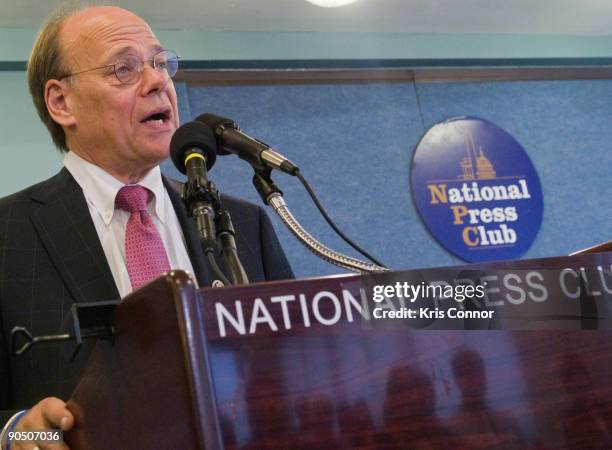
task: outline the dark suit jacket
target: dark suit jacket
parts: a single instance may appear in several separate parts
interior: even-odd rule
[[[14,326],[21,325],[29,329],[33,336],[55,334],[59,332],[65,317],[74,302],[89,302],[118,299],[119,295],[81,189],[65,167],[55,177],[0,200],[0,429],[12,414],[12,410],[31,407],[43,398],[51,395],[67,399],[75,385],[77,377],[90,352],[92,343],[87,343],[72,364],[68,363],[60,344],[50,343],[33,347],[28,353],[19,357],[10,357],[8,347],[9,333]],[[251,281],[291,278],[293,274],[268,218],[260,207],[231,197],[222,197],[223,205],[230,213],[233,219],[239,256]],[[181,183],[163,179],[183,230],[189,255],[200,286],[210,285],[213,278],[200,247],[198,233],[193,220],[188,217],[176,188]]]

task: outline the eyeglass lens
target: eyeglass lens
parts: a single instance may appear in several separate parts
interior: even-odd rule
[[[121,61],[117,62],[114,66],[115,73],[120,82],[126,84],[133,84],[139,80],[145,64],[138,58],[134,56],[130,56]],[[172,51],[166,50],[156,54],[152,59],[153,66],[158,72],[163,73],[171,78],[178,72],[178,55]]]

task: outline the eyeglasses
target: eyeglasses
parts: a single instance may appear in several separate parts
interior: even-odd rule
[[[174,51],[168,50],[163,50],[154,55],[152,59],[143,61],[136,56],[128,55],[123,57],[113,64],[102,66],[65,75],[59,78],[59,80],[92,71],[112,67],[116,78],[123,84],[128,85],[137,83],[140,79],[143,71],[145,63],[150,62],[153,68],[158,72],[168,76],[170,78],[174,77],[178,70],[178,63],[179,57]]]

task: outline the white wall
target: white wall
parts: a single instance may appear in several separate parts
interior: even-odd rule
[[[201,30],[155,30],[162,44],[175,50],[184,58],[199,60],[258,59],[304,59],[419,58],[549,58],[612,57],[612,36],[530,35],[414,33],[344,33],[292,32],[235,32],[227,31],[209,32]],[[12,29],[0,28],[0,61],[26,61],[36,34],[36,29]]]
[[[27,89],[25,72],[6,72],[0,72],[0,155],[0,197],[7,195],[51,176],[61,167],[61,156],[54,146],[45,127],[40,121],[33,105]]]

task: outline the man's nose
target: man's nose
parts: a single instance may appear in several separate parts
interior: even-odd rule
[[[142,82],[143,92],[145,96],[153,92],[163,90],[167,84],[170,80],[170,78],[165,70],[158,70],[153,67],[152,63],[148,62],[143,65],[142,71]]]

